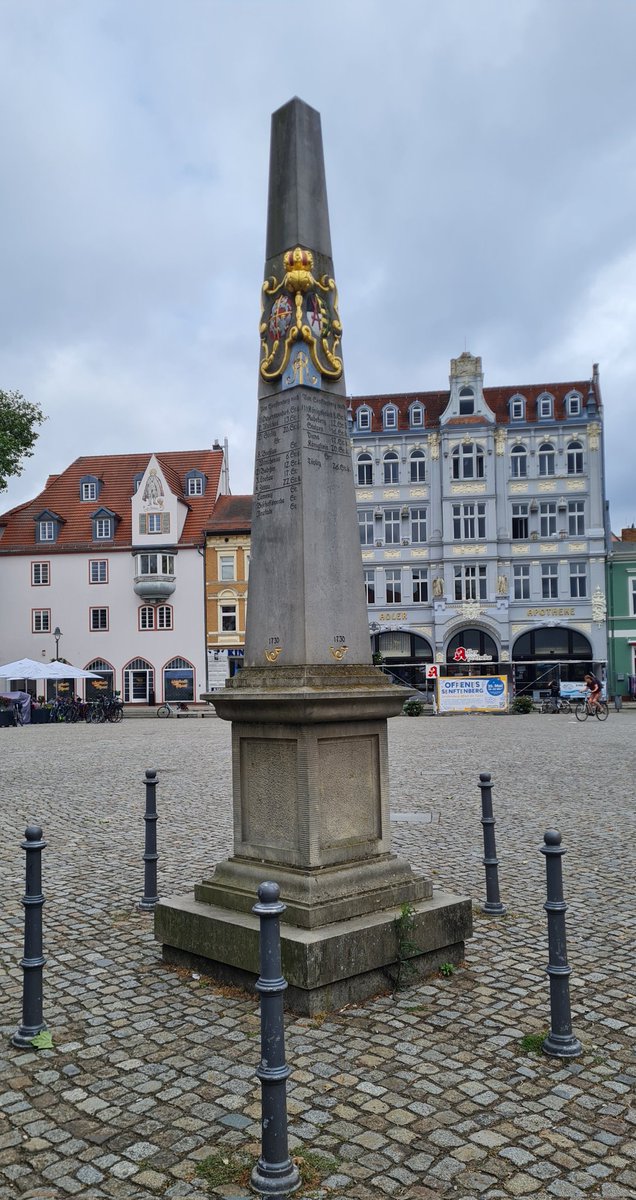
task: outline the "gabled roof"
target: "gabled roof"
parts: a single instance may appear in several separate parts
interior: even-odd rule
[[[537,401],[540,396],[547,394],[554,398],[554,420],[563,420],[567,417],[565,399],[570,392],[575,391],[581,394],[584,412],[590,387],[594,393],[598,410],[601,406],[601,399],[594,380],[589,380],[567,382],[483,388],[484,400],[495,416],[497,424],[502,425],[523,423],[510,420],[510,400],[514,397],[523,397],[526,401],[525,421],[538,424]],[[425,429],[436,428],[440,426],[440,418],[450,401],[450,391],[437,391],[349,397],[353,416],[362,405],[372,409],[372,430],[363,432],[382,431],[382,410],[387,403],[393,404],[398,409],[398,429],[412,430],[408,417],[408,410],[415,401],[421,403],[425,410]],[[470,418],[461,418],[461,424],[470,424]],[[460,423],[455,418],[452,423]],[[386,430],[388,434],[396,430]]]
[[[97,550],[100,544],[92,540],[92,519],[97,507],[107,509],[118,517],[114,539],[107,548],[128,548],[132,545],[131,508],[134,476],[145,472],[151,457],[150,453],[125,455],[81,456],[60,474],[50,476],[42,492],[32,501],[20,505],[0,517],[0,553],[12,552],[41,553],[44,544],[35,542],[35,518],[46,508],[63,518],[56,543],[46,543],[46,555],[72,550]],[[223,450],[178,451],[155,453],[167,482],[176,495],[189,506],[179,546],[201,544],[204,531],[211,517],[217,497],[223,460]],[[185,474],[192,469],[197,469],[207,477],[206,492],[201,496],[186,496],[184,492]],[[80,499],[80,480],[87,475],[93,475],[103,481],[97,501],[86,502]]]
[[[206,528],[207,534],[217,534],[233,532],[251,532],[252,495],[225,495],[220,497],[215,507],[213,515]]]

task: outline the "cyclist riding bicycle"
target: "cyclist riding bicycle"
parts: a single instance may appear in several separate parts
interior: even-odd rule
[[[597,677],[592,673],[586,673],[584,677],[584,681],[589,691],[589,703],[592,709],[596,710],[601,699],[601,684]]]

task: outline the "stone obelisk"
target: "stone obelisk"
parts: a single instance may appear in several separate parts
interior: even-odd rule
[[[347,419],[341,343],[342,331],[332,258],[319,113],[295,98],[272,116],[266,261],[261,296],[259,391],[249,593],[244,668],[213,701],[219,716],[232,722],[234,854],[194,889],[194,898],[173,897],[157,906],[156,931],[168,960],[195,962],[218,978],[247,982],[258,975],[257,926],[251,911],[258,886],[266,877],[278,883],[287,908],[283,928],[283,963],[291,1008],[311,1013],[359,999],[387,986],[387,972],[397,956],[395,920],[400,904],[409,903],[416,914],[412,939],[421,951],[414,963],[422,971],[442,960],[460,959],[470,928],[470,901],[433,891],[429,880],[414,875],[408,863],[391,854],[386,719],[399,713],[406,695],[372,665]]]

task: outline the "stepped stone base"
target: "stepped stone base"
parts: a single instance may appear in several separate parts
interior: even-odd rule
[[[281,924],[283,973],[289,984],[285,997],[286,1007],[297,1014],[312,1015],[359,1002],[396,985],[398,938],[395,922],[400,913],[399,907],[338,921],[315,930]],[[163,899],[156,908],[155,935],[163,944],[163,957],[165,962],[192,967],[220,982],[252,989],[259,973],[259,921],[252,913],[234,911],[187,896]],[[420,951],[409,960],[407,983],[412,983],[437,969],[442,962],[460,963],[464,955],[464,942],[472,933],[471,899],[436,890],[432,897],[413,902],[414,922],[408,938]]]

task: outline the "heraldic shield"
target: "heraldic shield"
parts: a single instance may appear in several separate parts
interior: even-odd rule
[[[281,260],[281,278],[274,275],[265,280],[262,289],[262,312],[260,328],[262,356],[260,371],[263,380],[272,381],[280,378],[289,362],[296,342],[303,342],[307,345],[312,363],[322,376],[335,380],[341,377],[343,370],[342,360],[338,355],[342,332],[338,309],[338,299],[335,281],[326,274],[316,279],[313,274],[314,256],[311,251],[298,246],[285,252]],[[313,382],[309,374],[304,382]]]

